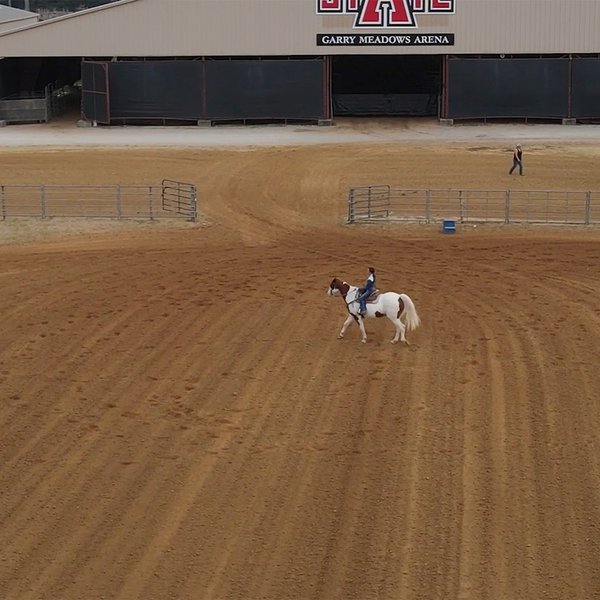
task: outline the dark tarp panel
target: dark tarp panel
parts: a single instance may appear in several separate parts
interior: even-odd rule
[[[451,59],[448,63],[447,88],[448,98],[447,118],[473,118],[496,117],[563,118],[568,116],[569,72],[569,59],[534,59],[508,58],[506,59]]]
[[[195,120],[202,119],[202,61],[139,61],[134,62],[109,62],[110,111],[112,119],[156,119]]]
[[[311,120],[325,118],[324,85],[324,60],[214,60],[205,62],[206,76],[206,119],[217,120],[265,119],[302,119]]]
[[[6,58],[0,58],[0,99],[11,94],[15,91],[14,84],[9,77],[10,69],[10,64]]]
[[[87,120],[107,124],[110,122],[110,117],[108,104],[109,96],[109,91],[107,86],[108,70],[107,63],[101,63],[84,61],[81,65],[82,87],[82,109],[83,117]]]
[[[570,116],[574,118],[600,118],[600,59],[584,58],[586,59],[573,59],[572,72],[572,113]]]
[[[381,115],[432,116],[437,114],[438,100],[438,94],[334,94],[333,99],[333,107],[335,116],[368,116]]]
[[[367,56],[352,55],[332,57],[332,92],[334,116],[351,115],[358,116],[377,115],[434,116],[438,114],[438,98],[440,94],[442,77],[442,62],[440,56],[421,56],[417,55],[397,56],[372,55]]]

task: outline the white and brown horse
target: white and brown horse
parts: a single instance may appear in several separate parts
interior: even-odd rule
[[[343,299],[349,314],[344,322],[338,337],[343,338],[348,327],[355,321],[359,326],[362,334],[362,342],[366,343],[367,336],[364,325],[364,317],[379,318],[386,316],[395,325],[395,335],[391,342],[395,343],[399,341],[408,344],[405,333],[415,329],[421,324],[413,301],[408,295],[403,293],[399,294],[394,292],[376,293],[371,296],[366,305],[367,310],[364,316],[359,313],[359,288],[334,277],[328,289],[328,296],[340,295]]]

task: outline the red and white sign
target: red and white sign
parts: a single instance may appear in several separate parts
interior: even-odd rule
[[[340,14],[351,14],[355,15],[354,27],[384,28],[407,27],[417,28],[417,14],[455,14],[455,0],[317,0],[317,14],[323,15]]]

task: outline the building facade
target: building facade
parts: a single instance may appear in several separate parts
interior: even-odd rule
[[[160,0],[123,0],[0,35],[0,61],[53,60],[66,64],[75,59],[81,72],[84,118],[100,123],[161,121],[294,120],[327,121],[341,115],[425,115],[442,119],[523,118],[590,120],[600,118],[600,2],[585,0],[224,0],[188,0],[179,3]]]

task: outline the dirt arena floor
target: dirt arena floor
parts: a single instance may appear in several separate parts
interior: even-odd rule
[[[600,597],[600,229],[519,226],[466,228],[449,237],[436,226],[349,226],[344,223],[346,189],[352,185],[382,183],[412,187],[448,187],[504,189],[600,189],[600,144],[524,143],[527,176],[509,178],[510,143],[444,143],[426,142],[229,149],[7,149],[0,151],[1,183],[157,183],[165,176],[198,184],[202,222],[178,224],[0,221],[1,340],[0,351],[0,599],[4,600],[189,599],[240,600],[592,600]],[[346,313],[342,300],[325,295],[334,275],[359,284],[373,263],[381,289],[408,293],[414,300],[423,325],[409,334],[410,346],[391,345],[392,328],[387,319],[367,322],[368,344],[362,345],[356,326],[341,341],[336,338]]]

